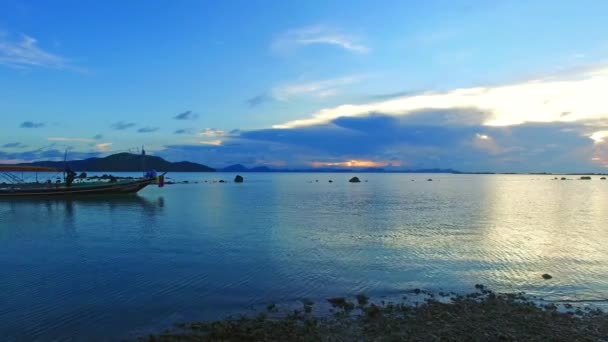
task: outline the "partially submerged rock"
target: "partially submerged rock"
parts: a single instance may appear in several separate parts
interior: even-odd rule
[[[328,299],[333,315],[316,315],[312,310],[313,301],[302,301],[305,310],[282,310],[274,304],[269,305],[265,313],[211,322],[198,322],[177,324],[176,328],[139,340],[160,341],[376,341],[557,341],[604,341],[608,333],[608,314],[598,310],[589,309],[566,312],[559,311],[556,305],[539,305],[521,294],[502,294],[493,292],[480,285],[477,292],[467,295],[455,295],[448,301],[429,298],[425,301],[414,303],[402,302],[372,303],[363,295],[357,296],[358,307],[343,296]]]
[[[542,275],[542,278],[546,280],[551,279],[552,279],[552,276],[549,274],[546,273]]]
[[[359,178],[357,177],[353,177],[348,181],[352,183],[357,183],[361,182]]]
[[[242,183],[244,182],[244,178],[242,176],[238,175],[237,174],[234,180],[235,183]]]

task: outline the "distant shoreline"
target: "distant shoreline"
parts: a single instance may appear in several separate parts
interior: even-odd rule
[[[381,167],[341,168],[326,167],[316,168],[280,168],[275,169],[265,166],[258,166],[249,168],[241,164],[236,164],[221,168],[213,168],[206,165],[186,161],[176,162],[170,162],[156,156],[131,154],[132,153],[119,153],[100,158],[90,158],[82,160],[58,161],[42,161],[16,164],[12,165],[0,165],[0,172],[2,167],[19,166],[29,166],[53,168],[59,173],[68,168],[78,172],[143,172],[149,170],[155,170],[161,172],[187,172],[252,173],[385,173],[392,174],[396,173],[407,174],[452,174],[475,175],[543,175],[566,176],[606,176],[608,173],[587,172],[568,172],[564,173],[556,172],[500,172],[478,171],[462,171],[449,168],[393,169],[385,169]]]
[[[283,170],[261,171],[231,171],[217,170],[215,171],[167,171],[170,173],[208,173],[241,174],[274,174],[278,173],[285,174],[293,173],[298,174],[311,173],[342,174],[351,174],[355,173],[366,174],[427,174],[450,175],[525,175],[548,176],[604,176],[608,177],[608,173],[535,173],[495,172],[436,172],[414,171],[376,171],[344,170],[327,171],[317,170]],[[105,173],[140,173],[143,171],[137,170],[85,170],[82,172]],[[54,171],[35,171],[40,173],[50,173],[63,172],[60,170]],[[33,171],[28,171],[25,173],[32,173]],[[82,171],[78,169],[75,171],[79,172]],[[0,166],[6,166],[5,163]],[[156,170],[162,172],[163,170]]]

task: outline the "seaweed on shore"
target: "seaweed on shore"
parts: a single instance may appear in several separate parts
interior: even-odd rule
[[[265,314],[208,322],[198,322],[180,325],[172,331],[141,338],[142,341],[393,341],[397,340],[412,341],[546,341],[608,341],[608,313],[591,309],[561,312],[553,304],[540,306],[522,294],[497,294],[481,286],[476,286],[478,291],[471,294],[453,296],[449,302],[437,300],[430,296],[425,302],[417,305],[406,303],[371,303],[363,294],[357,295],[357,308],[345,298],[338,297],[327,300],[338,312],[332,316],[317,317],[308,310],[301,312],[297,310],[276,318],[270,318]],[[305,308],[314,305],[311,301],[303,301]]]

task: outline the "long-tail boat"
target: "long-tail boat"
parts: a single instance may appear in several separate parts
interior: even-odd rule
[[[50,181],[44,182],[26,182],[14,174],[14,172],[62,172],[54,168],[31,166],[20,166],[6,165],[0,167],[0,179],[4,180],[0,184],[0,198],[15,197],[69,197],[90,195],[125,194],[134,194],[151,184],[158,184],[161,188],[164,184],[164,173],[157,177],[154,173],[147,173],[144,177],[133,179],[126,179],[111,177],[104,179],[97,178],[74,182],[74,177],[65,177],[63,182],[59,181],[54,183]]]

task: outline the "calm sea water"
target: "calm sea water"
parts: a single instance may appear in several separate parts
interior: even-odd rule
[[[72,200],[0,200],[0,334],[3,340],[110,339],[133,336],[169,326],[175,321],[220,318],[253,305],[294,302],[302,298],[324,299],[331,296],[364,293],[374,296],[394,295],[415,288],[468,292],[478,282],[500,291],[523,291],[552,300],[575,300],[590,301],[608,298],[608,181],[554,181],[550,176],[362,174],[363,183],[349,184],[350,174],[245,174],[245,184],[232,184],[233,174],[172,174],[175,179],[197,181],[225,179],[230,183],[177,184],[161,188],[150,187],[133,197]],[[542,280],[541,274],[550,273],[554,279]]]

